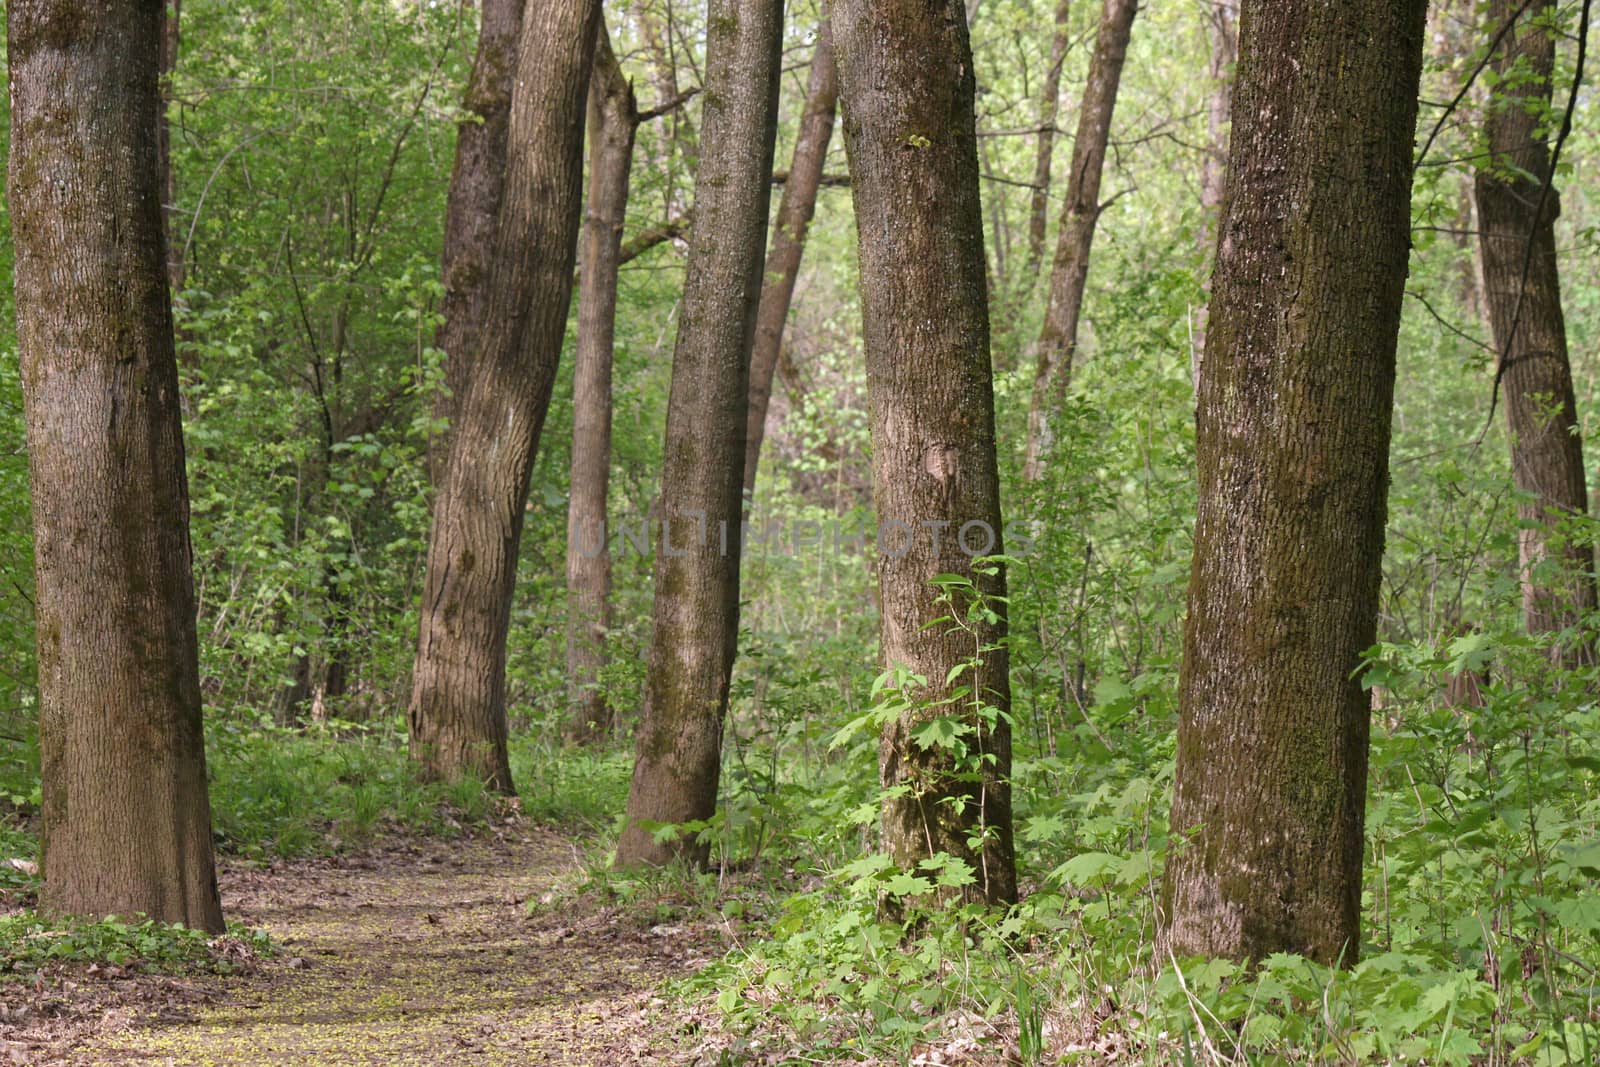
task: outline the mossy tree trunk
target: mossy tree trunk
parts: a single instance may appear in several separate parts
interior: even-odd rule
[[[488,301],[490,261],[506,172],[507,138],[518,43],[525,0],[482,0],[476,56],[463,101],[463,118],[458,127],[455,160],[448,192],[440,272],[445,289],[435,344],[444,354],[444,389],[436,397],[433,415],[445,424],[429,441],[430,480],[437,489],[443,479],[453,430],[452,416],[471,379],[471,363]]]
[[[813,216],[835,120],[838,86],[830,31],[825,20],[819,27],[798,134],[768,250],[751,361],[744,471],[744,493],[753,495],[775,373],[810,222]]]
[[[1553,0],[1541,0],[1523,13],[1492,61],[1500,80],[1485,111],[1484,132],[1490,163],[1476,172],[1474,184],[1486,304],[1496,350],[1501,356],[1500,378],[1516,488],[1526,496],[1519,506],[1519,546],[1525,626],[1532,633],[1558,632],[1575,626],[1596,607],[1592,548],[1565,535],[1559,527],[1572,517],[1587,514],[1587,488],[1561,297],[1555,236],[1560,201],[1555,188],[1543,189],[1551,177],[1547,111],[1551,101],[1554,55]],[[1524,6],[1507,0],[1492,0],[1485,29],[1492,36]],[[1585,642],[1570,657],[1585,660],[1590,652]]]
[[[932,581],[944,573],[966,576],[989,598],[1005,596],[1004,573],[975,574],[969,552],[1002,552],[984,253],[974,115],[975,78],[961,1],[835,0],[832,16],[859,246],[875,506],[878,520],[881,654],[886,667],[906,667],[929,683],[915,695],[929,702],[886,726],[880,740],[883,844],[898,865],[907,868],[940,851],[968,862],[978,878],[965,895],[997,904],[1016,900],[1010,804],[1009,682],[1003,605],[971,635],[935,620],[948,614]],[[920,746],[910,735],[929,720],[954,715],[965,729],[971,760],[958,759],[948,748]],[[968,700],[935,707],[956,685],[969,686],[1001,715],[992,725],[970,711]],[[953,667],[977,657],[979,668],[953,683],[947,680]]]
[[[615,858],[619,866],[665,863],[678,856],[703,865],[709,848],[690,833],[658,842],[651,824],[681,824],[708,819],[715,813],[723,728],[738,628],[740,544],[749,360],[760,294],[774,144],[783,9],[781,0],[708,0],[707,72],[692,236],[669,394],[660,515],[663,529],[655,558],[654,628],[627,815]]]
[[[43,905],[53,913],[152,917],[218,933],[223,925],[214,871],[198,670],[187,495],[158,154],[162,6],[159,0],[124,0],[96,5],[56,0],[13,0],[8,11],[11,141],[9,168],[19,345],[31,478],[35,552],[43,830]]]
[[[1426,0],[1246,0],[1242,8],[1232,136],[1214,279],[1208,350],[1196,417],[1199,500],[1182,669],[1175,791],[1164,894],[1162,951],[1254,960],[1281,950],[1348,965],[1357,958],[1370,702],[1356,670],[1375,637],[1384,533],[1395,352],[1409,245],[1409,197]]]
[[[408,716],[412,756],[425,777],[452,780],[475,775],[497,790],[512,792],[507,746],[505,663],[514,579],[532,464],[550,399],[568,315],[581,196],[586,94],[598,20],[597,0],[531,0],[524,12],[508,127],[504,190],[490,241],[486,290],[467,365],[471,372],[455,403],[453,441],[434,509],[421,609],[419,641]]]
[[[596,742],[609,734],[613,714],[600,687],[610,615],[611,560],[605,532],[611,456],[612,370],[621,237],[624,226],[638,114],[632,87],[621,71],[602,22],[588,94],[590,157],[587,207],[583,224],[577,337],[574,361],[573,419],[567,540],[569,739],[581,742]]]
[[[1094,232],[1103,206],[1099,197],[1113,114],[1134,19],[1138,9],[1137,0],[1105,0],[1082,99],[1067,188],[1062,210],[1045,317],[1038,343],[1034,385],[1030,403],[1023,474],[1029,481],[1039,477],[1052,445],[1051,421],[1066,394],[1076,347]]]

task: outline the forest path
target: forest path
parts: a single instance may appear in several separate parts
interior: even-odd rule
[[[524,828],[457,841],[423,839],[327,860],[293,862],[265,871],[231,864],[220,877],[227,916],[269,933],[281,948],[276,957],[247,975],[207,980],[210,1003],[144,1016],[94,1038],[64,1061],[72,1065],[281,1065],[592,1064],[681,1063],[683,1021],[651,1004],[662,981],[689,973],[705,957],[684,927],[648,929],[626,915],[589,906],[574,911],[551,907],[530,918],[524,902],[539,898],[582,863],[575,846],[551,832]]]

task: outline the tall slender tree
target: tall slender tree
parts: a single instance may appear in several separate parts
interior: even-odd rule
[[[661,539],[655,558],[654,628],[626,820],[615,857],[618,865],[661,864],[679,856],[698,864],[708,858],[708,846],[693,835],[657,835],[657,827],[703,821],[715,813],[724,721],[738,630],[740,545],[749,359],[758,307],[770,195],[783,15],[782,0],[708,0],[707,70],[693,229],[670,391],[662,476]]]
[[[573,421],[568,519],[567,583],[569,603],[567,661],[570,709],[569,738],[591,742],[609,733],[612,715],[599,683],[605,660],[605,634],[610,625],[611,561],[606,539],[606,513],[611,457],[612,368],[621,237],[625,219],[635,138],[639,117],[632,86],[622,73],[602,21],[597,43],[589,93],[590,158],[587,207],[583,223],[577,337],[574,361]]]
[[[1102,174],[1109,141],[1111,124],[1134,18],[1138,8],[1137,0],[1105,0],[1082,100],[1066,195],[1062,211],[1046,313],[1038,344],[1034,387],[1030,405],[1023,475],[1030,480],[1038,477],[1052,442],[1050,422],[1066,393],[1074,357],[1095,229],[1104,204],[1099,200]]]
[[[1031,293],[1040,268],[1047,236],[1049,192],[1058,119],[1061,75],[1070,44],[1070,21],[1072,0],[1056,0],[1051,49],[1041,88],[1038,107],[1035,158],[1030,197],[1027,258],[1021,284]]]
[[[526,0],[482,0],[475,60],[463,101],[463,118],[458,127],[455,159],[447,199],[441,269],[444,293],[435,344],[445,354],[444,389],[437,394],[433,414],[443,424],[429,442],[430,479],[436,488],[442,482],[452,435],[452,416],[471,379],[471,366],[488,301],[492,251],[506,173],[508,132],[519,35]]]
[[[1199,499],[1184,648],[1171,845],[1164,892],[1164,947],[1172,952],[1255,959],[1280,950],[1347,965],[1357,958],[1370,702],[1356,674],[1364,651],[1374,642],[1385,526],[1388,456],[1397,336],[1409,245],[1409,197],[1426,0],[1244,0],[1224,213],[1219,232],[1207,358],[1196,419]]]
[[[1562,533],[1561,526],[1568,518],[1587,514],[1587,485],[1563,312],[1555,236],[1560,199],[1552,183],[1551,156],[1545,137],[1551,100],[1555,33],[1553,0],[1539,0],[1531,5],[1491,0],[1486,29],[1493,36],[1513,18],[1517,24],[1505,35],[1492,62],[1500,79],[1483,118],[1487,157],[1474,179],[1485,301],[1499,363],[1496,380],[1503,393],[1515,485],[1525,498],[1519,506],[1519,546],[1525,626],[1532,633],[1567,630],[1597,608],[1592,547]],[[1585,641],[1568,658],[1587,659],[1592,652]]]
[[[508,127],[507,171],[492,237],[486,289],[469,359],[470,375],[455,403],[451,450],[434,509],[421,610],[419,640],[408,718],[412,754],[425,776],[451,780],[472,774],[498,790],[511,792],[505,708],[505,666],[512,593],[531,468],[550,399],[567,319],[581,202],[583,136],[588,80],[598,22],[598,0],[529,0],[523,15]]]
[[[961,0],[942,0],[930,6],[886,0],[835,0],[832,13],[859,246],[875,502],[878,521],[881,655],[887,667],[907,669],[927,680],[912,696],[914,706],[884,728],[879,748],[884,848],[907,869],[940,851],[967,861],[978,876],[964,895],[998,904],[1016,899],[1010,800],[1009,667],[1005,648],[1004,571],[974,572],[972,554],[1002,551],[986,278],[975,131],[973,62]],[[949,614],[933,582],[942,573],[967,577],[996,611],[973,616],[974,634],[937,620]],[[918,736],[927,721],[958,715],[970,759]],[[959,676],[957,666],[977,658],[977,668]],[[992,717],[972,707],[973,696],[993,710]]]
[[[156,0],[120,0],[93,6],[67,0],[12,0],[7,17],[11,116],[9,191],[15,249],[15,289],[30,471],[35,552],[45,906],[52,912],[97,915],[137,913],[218,933],[223,925],[214,871],[199,682],[187,496],[158,155],[162,5]]]
[[[838,86],[830,30],[825,19],[819,26],[800,126],[769,246],[751,360],[743,491],[748,495],[754,492],[772,387],[810,222],[813,216],[835,120]]]

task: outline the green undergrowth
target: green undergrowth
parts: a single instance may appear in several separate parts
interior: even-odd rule
[[[1025,1064],[1095,1063],[1114,1049],[1129,1063],[1278,1064],[1579,1065],[1600,1059],[1600,674],[1552,667],[1547,645],[1510,628],[1438,641],[1383,644],[1372,651],[1366,682],[1379,687],[1371,763],[1361,959],[1353,968],[1329,969],[1292,955],[1272,955],[1253,968],[1221,960],[1157,958],[1155,937],[1170,804],[1175,679],[1165,671],[1100,685],[1077,730],[1060,737],[1055,755],[1025,752],[1016,765],[1018,848],[1025,899],[1009,911],[941,906],[940,888],[965,884],[975,873],[947,855],[901,871],[839,826],[875,819],[873,790],[858,786],[859,807],[825,795],[817,782],[872,779],[871,745],[858,745],[834,765],[785,772],[813,783],[814,808],[795,802],[783,810],[793,822],[768,835],[781,844],[806,837],[829,846],[807,869],[809,882],[747,912],[765,918],[733,951],[677,987],[681,996],[716,1003],[727,1026],[763,1056],[785,1047],[821,1060],[904,1062],[928,1049],[969,1040]],[[1446,702],[1447,681],[1465,671],[1486,672],[1481,707]]]
[[[368,843],[389,832],[455,835],[471,824],[483,822],[494,800],[475,780],[449,784],[419,784],[406,757],[404,738],[394,723],[355,724],[336,722],[284,730],[264,721],[225,720],[208,725],[213,828],[221,853],[249,857],[281,857],[334,852]]]
[[[267,934],[229,922],[226,934],[216,937],[180,925],[147,920],[126,921],[114,916],[96,921],[48,918],[26,910],[0,917],[0,981],[26,978],[51,965],[73,963],[106,965],[148,973],[236,973],[247,962],[276,951]]]

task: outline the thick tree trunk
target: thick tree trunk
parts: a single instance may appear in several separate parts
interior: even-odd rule
[[[1002,550],[971,49],[960,0],[944,0],[932,7],[875,0],[835,0],[832,13],[858,234],[879,550],[882,658],[887,668],[905,667],[928,680],[915,694],[919,706],[886,727],[880,741],[880,783],[890,792],[882,811],[882,842],[897,864],[907,869],[939,851],[969,862],[978,880],[963,892],[971,898],[1000,904],[1017,899],[1010,805],[1009,683],[1003,599],[972,635],[935,620],[950,614],[932,581],[941,573],[969,577],[986,597],[1004,598],[1004,571],[975,575],[971,556]],[[947,717],[958,720],[971,758],[959,760],[949,748],[920,745],[911,735],[928,721]],[[1000,716],[990,722],[953,690],[966,685]],[[951,683],[951,668],[976,658],[979,667]]]
[[[1061,74],[1070,42],[1070,17],[1072,0],[1057,0],[1049,62],[1041,87],[1037,119],[1038,128],[1029,215],[1027,265],[1022,277],[1022,284],[1030,294],[1042,264],[1042,257],[1047,235],[1048,215],[1048,197],[1059,104]]]
[[[1206,15],[1209,46],[1208,79],[1211,89],[1207,102],[1207,136],[1201,168],[1201,218],[1197,233],[1201,254],[1209,259],[1215,244],[1215,230],[1224,197],[1229,125],[1232,103],[1233,68],[1237,60],[1237,0],[1211,0]],[[1196,317],[1192,353],[1192,376],[1197,388],[1203,365],[1208,306],[1202,306]]]
[[[678,856],[702,865],[709,847],[689,834],[657,842],[651,826],[708,820],[715,812],[722,732],[737,636],[743,469],[749,359],[761,286],[763,250],[769,210],[782,25],[782,0],[709,0],[706,88],[692,237],[670,390],[662,481],[662,536],[655,558],[654,630],[626,822],[617,850],[617,865],[662,864]]]
[[[814,211],[835,119],[838,87],[830,30],[825,20],[819,27],[800,127],[773,231],[766,262],[750,368],[749,404],[744,465],[744,491],[749,497],[754,491],[773,381],[808,230]]]
[[[1530,633],[1550,633],[1573,627],[1597,607],[1591,548],[1562,534],[1562,523],[1587,511],[1586,481],[1561,298],[1555,238],[1559,199],[1554,187],[1540,195],[1550,176],[1550,155],[1544,141],[1545,111],[1550,102],[1554,44],[1548,25],[1554,0],[1542,0],[1526,12],[1502,43],[1492,64],[1502,78],[1485,113],[1485,138],[1492,165],[1477,171],[1474,185],[1487,308],[1496,350],[1501,354],[1500,383],[1510,436],[1514,484],[1527,497],[1519,507],[1524,620]],[[1494,0],[1489,9],[1488,32],[1494,34],[1522,5],[1505,0]],[[1513,67],[1524,76],[1505,81]],[[1571,658],[1587,658],[1582,647]]]
[[[1398,330],[1409,243],[1409,196],[1425,0],[1244,0],[1224,217],[1220,226],[1207,363],[1197,409],[1198,510],[1183,660],[1172,838],[1166,874],[1162,952],[1255,959],[1280,950],[1347,965],[1357,958],[1369,709],[1356,669],[1375,636],[1385,524],[1388,452]]]
[[[454,443],[435,504],[421,610],[418,653],[408,714],[412,754],[425,776],[452,780],[473,774],[497,790],[511,792],[505,707],[505,657],[515,572],[532,463],[549,403],[567,320],[580,210],[586,93],[598,21],[597,0],[535,0],[524,13],[509,122],[505,191],[493,231],[485,302],[468,364],[471,372],[456,405]]]
[[[611,560],[605,532],[611,456],[612,366],[621,237],[625,218],[638,113],[632,87],[622,74],[602,23],[598,37],[589,93],[590,160],[587,209],[583,225],[574,386],[567,553],[568,619],[569,739],[581,742],[598,741],[610,732],[612,713],[598,684],[605,661],[605,634],[610,625]]]
[[[458,128],[455,160],[448,194],[441,264],[444,292],[435,344],[444,354],[444,390],[436,397],[433,415],[446,424],[429,442],[430,480],[436,488],[442,483],[454,429],[453,416],[473,375],[472,362],[489,300],[488,289],[495,236],[507,166],[507,133],[511,108],[512,82],[517,66],[517,44],[526,0],[482,0],[477,52],[463,103],[464,117]]]
[[[1038,478],[1052,443],[1050,422],[1066,393],[1076,346],[1094,231],[1102,208],[1099,195],[1111,123],[1138,0],[1105,0],[1081,105],[1065,202],[1063,206],[1044,325],[1041,331],[1025,449],[1024,477],[1031,480]]]
[[[167,282],[157,143],[162,10],[155,0],[121,0],[93,7],[56,0],[11,0],[8,19],[12,141],[9,168],[20,356],[30,464],[35,551],[45,907],[54,913],[138,915],[218,932],[223,928],[212,854],[174,335]]]

